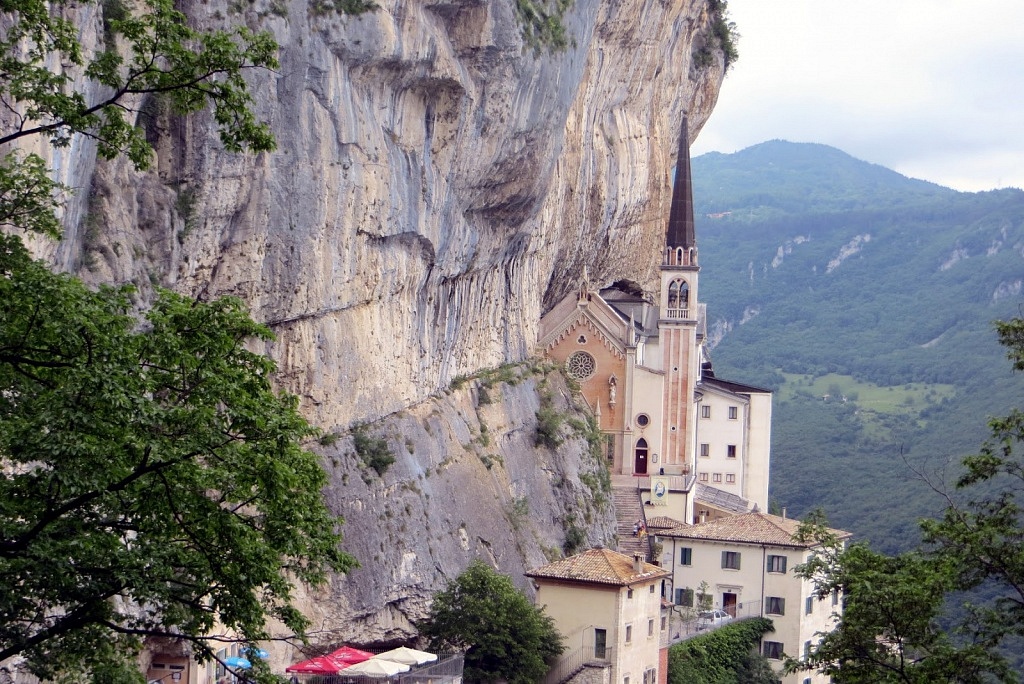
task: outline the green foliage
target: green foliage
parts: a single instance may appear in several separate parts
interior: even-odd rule
[[[510,525],[515,530],[519,530],[529,519],[529,505],[526,496],[513,498],[513,500],[506,510]]]
[[[956,588],[954,562],[949,556],[912,552],[890,557],[871,551],[866,544],[858,543],[846,548],[823,526],[821,518],[802,524],[798,537],[821,544],[808,562],[795,567],[796,575],[813,580],[818,600],[828,600],[835,592],[843,597],[844,608],[839,626],[825,636],[805,659],[787,658],[787,671],[821,671],[840,684],[960,682],[1013,681],[1002,658],[992,652],[994,640],[954,639],[941,622],[948,594]]]
[[[542,679],[549,669],[549,662],[563,651],[562,639],[549,616],[532,605],[507,576],[500,575],[479,560],[474,560],[466,570],[435,596],[426,620],[418,625],[421,635],[429,640],[430,647],[435,650],[466,649],[464,680],[475,682],[492,682],[505,681],[511,684],[532,684]]]
[[[537,446],[543,446],[554,450],[563,443],[562,428],[565,422],[565,416],[554,407],[551,395],[547,392],[542,392],[540,396],[541,400],[539,409],[536,413],[537,423],[534,441]]]
[[[776,679],[770,668],[756,653],[763,634],[775,631],[772,621],[765,618],[753,618],[727,624],[711,632],[669,647],[668,684],[772,684]]]
[[[701,250],[701,297],[707,302],[709,331],[728,323],[732,327],[713,351],[717,376],[779,390],[773,410],[771,496],[796,516],[825,505],[833,524],[870,540],[875,550],[892,553],[912,547],[920,534],[915,519],[934,512],[934,494],[907,469],[973,451],[985,437],[985,422],[1018,400],[1019,390],[1001,362],[1004,352],[988,332],[991,321],[1019,315],[1020,296],[1005,287],[1020,278],[1020,257],[1010,246],[1024,241],[1024,191],[962,193],[906,177],[825,146],[772,141],[729,155],[713,153],[693,159],[694,190]],[[841,384],[850,403],[842,405],[822,402],[825,377]],[[847,245],[860,250],[830,270],[829,264]],[[900,482],[900,497],[886,499],[891,482]]]
[[[383,476],[391,464],[395,462],[395,457],[386,440],[382,438],[371,437],[365,424],[352,429],[353,444],[356,454],[366,466],[374,470],[378,476]]]
[[[266,125],[257,121],[250,107],[252,99],[241,73],[251,67],[276,68],[276,44],[269,35],[238,28],[233,31],[196,31],[169,0],[144,0],[137,11],[129,12],[122,3],[106,2],[105,24],[111,47],[116,42],[119,48],[108,47],[87,61],[78,39],[77,26],[57,12],[51,13],[41,0],[20,2],[0,46],[5,93],[22,116],[17,125],[0,135],[0,145],[35,135],[45,135],[55,147],[67,146],[75,134],[85,134],[97,141],[100,154],[107,159],[124,153],[140,168],[149,165],[151,151],[142,128],[136,128],[124,103],[126,97],[160,93],[168,97],[176,114],[192,113],[211,105],[226,150],[272,150],[275,144]],[[90,102],[82,91],[74,90],[74,69],[51,70],[47,66],[55,57],[64,64],[79,67],[104,95]]]
[[[553,51],[561,51],[569,45],[569,37],[563,21],[566,11],[572,7],[574,0],[516,0],[516,9],[525,43],[538,51],[543,47]]]
[[[310,12],[314,15],[321,15],[333,13],[357,15],[369,11],[376,10],[379,6],[374,2],[366,0],[310,0],[309,6]]]
[[[295,582],[322,583],[327,570],[345,571],[356,562],[338,549],[340,520],[327,512],[319,493],[326,479],[316,457],[300,445],[316,431],[298,414],[296,397],[272,391],[273,362],[246,349],[247,339],[268,340],[271,332],[250,320],[240,302],[230,297],[203,304],[160,290],[141,327],[133,316],[130,287],[90,290],[71,276],[53,273],[32,258],[17,237],[0,235],[0,360],[0,574],[0,661],[21,655],[35,675],[48,680],[73,671],[106,680],[138,677],[134,656],[146,635],[188,639],[200,659],[221,646],[207,639],[216,623],[237,631],[244,642],[267,638],[266,621],[274,618],[299,633],[307,622],[290,603]]]
[[[726,0],[709,0],[709,9],[711,16],[711,25],[709,33],[705,36],[703,45],[693,53],[694,64],[699,68],[705,68],[715,63],[713,51],[718,50],[723,54],[726,71],[734,64],[739,56],[737,45],[738,35],[735,22],[730,21],[728,17],[728,9]]]
[[[565,540],[563,544],[563,550],[566,555],[571,555],[581,550],[584,550],[587,544],[587,536],[585,531],[573,522],[566,530]]]
[[[61,231],[60,223],[53,210],[61,205],[60,195],[68,189],[51,180],[44,161],[38,155],[9,152],[0,163],[0,227],[20,229],[59,238]]]

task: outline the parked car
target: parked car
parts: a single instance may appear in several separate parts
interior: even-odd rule
[[[733,617],[725,611],[721,610],[713,610],[711,611],[703,611],[699,613],[697,620],[697,630],[713,629],[732,621]]]

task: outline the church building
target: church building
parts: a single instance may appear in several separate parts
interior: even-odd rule
[[[698,298],[699,263],[696,241],[687,120],[684,116],[660,273],[660,291],[650,294],[628,280],[601,287],[591,283],[585,269],[577,290],[559,301],[540,321],[539,348],[544,355],[564,365],[567,375],[579,383],[581,393],[592,409],[606,438],[606,452],[612,474],[645,478],[642,486],[651,488],[650,504],[668,506],[662,514],[687,523],[767,508],[771,413],[771,391],[715,378],[705,344],[706,310]]]

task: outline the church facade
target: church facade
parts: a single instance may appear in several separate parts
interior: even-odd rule
[[[652,503],[667,505],[666,515],[687,523],[766,508],[770,454],[771,391],[715,378],[705,344],[706,308],[698,299],[700,270],[696,243],[687,122],[684,117],[660,274],[659,292],[644,292],[636,284],[623,280],[606,287],[595,286],[584,271],[577,290],[563,298],[541,319],[538,343],[542,354],[563,365],[594,412],[606,441],[606,454],[612,474],[650,478]]]

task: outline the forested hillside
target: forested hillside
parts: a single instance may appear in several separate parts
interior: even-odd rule
[[[719,376],[776,389],[771,497],[795,516],[821,506],[835,525],[850,530],[885,552],[902,549],[917,539],[916,519],[941,508],[942,502],[913,471],[935,472],[943,465],[977,449],[987,434],[986,419],[1023,403],[992,329],[992,321],[1022,314],[1024,270],[1024,192],[1010,189],[984,193],[962,193],[904,176],[826,146],[772,141],[729,155],[711,153],[692,160],[702,274],[701,297],[708,305],[715,370]]]

